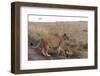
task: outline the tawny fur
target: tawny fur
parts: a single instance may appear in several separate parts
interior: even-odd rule
[[[48,49],[51,48],[57,47],[58,55],[60,52],[63,48],[62,48],[64,45],[65,40],[70,38],[65,34],[65,33],[61,36],[47,35],[42,37],[40,43],[37,47],[39,47],[39,45],[42,49],[42,54],[45,56],[50,56],[50,54],[48,54]]]

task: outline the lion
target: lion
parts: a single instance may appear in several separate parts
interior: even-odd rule
[[[73,54],[73,52],[67,47],[65,48],[60,49],[59,55],[67,57],[71,57]]]
[[[35,47],[32,48],[34,48],[41,47],[42,49],[42,54],[45,56],[51,56],[48,52],[49,48],[55,48],[56,46],[58,54],[60,53],[61,50],[62,52],[65,40],[69,40],[69,38],[66,34],[65,32],[62,36],[61,36],[47,35],[42,37],[40,40],[39,44]]]

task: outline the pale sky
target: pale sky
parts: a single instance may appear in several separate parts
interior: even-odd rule
[[[88,21],[88,17],[79,17],[67,16],[69,17],[65,16],[66,17],[63,16],[59,16],[61,17],[57,16],[44,16],[40,15],[42,16],[38,15],[40,16],[36,15],[37,16],[33,15],[29,15],[28,17],[28,21],[33,22],[50,22],[63,21]]]

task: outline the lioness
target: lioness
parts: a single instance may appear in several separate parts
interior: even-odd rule
[[[62,36],[58,36],[50,35],[43,36],[40,41],[40,44],[36,47],[39,47],[39,45],[42,49],[42,54],[45,56],[50,56],[50,54],[48,54],[48,50],[49,48],[53,48],[57,47],[58,55],[62,49],[63,45],[64,47],[64,42],[66,39],[69,40],[69,38],[66,34],[65,32]]]

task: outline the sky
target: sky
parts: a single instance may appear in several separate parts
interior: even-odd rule
[[[61,16],[53,15],[55,16],[51,15],[52,16],[48,15],[28,15],[28,21],[31,22],[50,22],[63,21],[88,21],[88,17],[82,16]]]

